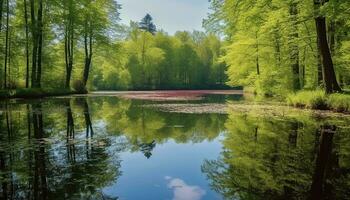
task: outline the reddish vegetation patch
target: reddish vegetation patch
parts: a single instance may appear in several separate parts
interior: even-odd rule
[[[196,100],[200,100],[206,95],[214,94],[221,95],[226,95],[243,94],[243,92],[238,90],[177,90],[175,91],[141,91],[119,92],[96,92],[92,94],[95,95],[99,95],[118,96],[129,99],[151,100],[156,101],[175,101],[173,100],[179,101]]]

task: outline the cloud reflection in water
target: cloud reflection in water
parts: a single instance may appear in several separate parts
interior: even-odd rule
[[[168,188],[172,189],[174,195],[173,200],[200,200],[206,193],[207,192],[198,186],[193,185],[189,185],[184,181],[178,178],[174,178],[167,176],[165,178],[168,182],[167,187],[168,185]]]

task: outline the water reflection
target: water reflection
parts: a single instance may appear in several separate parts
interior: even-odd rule
[[[118,178],[122,176],[121,161],[121,154],[128,152],[141,152],[145,158],[151,159],[157,146],[167,144],[170,140],[179,143],[198,143],[215,140],[223,130],[226,116],[210,114],[196,115],[169,114],[143,108],[139,102],[112,98],[98,98],[94,99],[78,98],[68,98],[66,99],[53,99],[41,102],[5,103],[1,104],[0,123],[0,199],[118,199],[118,194],[106,192],[105,188],[114,185],[118,185]],[[205,194],[197,188],[187,185],[190,191],[199,192],[198,200]],[[142,171],[142,163],[139,170]]]
[[[173,195],[174,195],[172,199],[175,200],[200,200],[206,193],[207,192],[198,186],[193,186],[189,185],[183,180],[178,178],[166,177],[165,178],[168,182],[168,187],[173,190]]]
[[[201,200],[232,199],[350,199],[350,151],[349,118],[317,118],[307,115],[284,116],[260,115],[256,113],[240,114],[232,111],[228,115],[210,114],[188,114],[160,112],[142,105],[150,102],[124,100],[112,97],[100,97],[96,98],[73,98],[53,99],[37,102],[2,103],[0,109],[0,195],[0,199],[153,199]]]
[[[227,129],[227,134],[223,142],[223,151],[217,160],[207,160],[202,166],[202,170],[210,181],[211,187],[226,199],[310,199],[314,200],[331,199],[349,199],[350,195],[350,150],[348,146],[350,140],[348,120],[340,121],[333,119],[316,119],[309,116],[287,117],[257,116],[253,114],[244,114],[230,113],[225,125]]]
[[[24,105],[17,105],[5,104],[5,114],[1,116],[1,130],[0,134],[1,140],[0,152],[1,186],[0,195],[1,199],[63,199],[68,197],[75,198],[82,198],[86,195],[91,198],[96,199],[104,199],[109,198],[101,192],[101,188],[112,181],[122,173],[118,171],[118,166],[121,161],[116,160],[112,165],[109,159],[110,155],[107,151],[107,147],[111,145],[108,141],[103,138],[93,141],[92,126],[86,100],[78,103],[79,105],[84,107],[84,113],[87,131],[85,145],[81,142],[75,139],[76,135],[72,108],[70,99],[62,102],[54,102],[67,109],[65,111],[66,117],[61,116],[59,112],[52,113],[44,111],[46,105],[39,103]],[[61,126],[63,120],[66,120],[66,127]],[[66,128],[66,134],[63,133]],[[77,134],[81,135],[81,131]],[[55,140],[56,137],[60,139]]]

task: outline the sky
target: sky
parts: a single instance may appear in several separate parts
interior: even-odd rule
[[[121,15],[122,23],[129,24],[130,20],[135,21],[139,21],[148,13],[152,16],[156,25],[158,29],[162,29],[170,34],[174,34],[177,30],[181,31],[185,30],[189,31],[198,30],[203,30],[202,25],[202,21],[206,16],[209,10],[209,4],[208,0],[119,0],[119,2],[122,6]]]

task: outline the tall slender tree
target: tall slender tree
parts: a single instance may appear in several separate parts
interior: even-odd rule
[[[28,88],[29,88],[29,82],[30,76],[29,72],[30,68],[29,48],[29,32],[28,15],[28,11],[27,0],[23,0],[24,12],[25,31],[25,48],[26,68],[25,87]]]
[[[30,0],[31,18],[31,24],[32,46],[32,67],[31,82],[31,86],[34,88],[40,88],[41,86],[42,64],[42,56],[43,34],[43,0],[39,0],[37,4],[37,9],[36,10],[35,2],[34,0]],[[35,12],[37,11],[37,17],[35,13]]]
[[[91,17],[87,17],[85,20],[84,33],[84,44],[85,56],[85,60],[83,76],[83,82],[85,89],[86,87],[89,76],[91,66],[92,62],[93,40],[93,32],[90,19],[89,18]]]
[[[74,39],[75,23],[75,19],[74,12],[75,12],[73,0],[68,0],[66,6],[65,4],[65,9],[66,11],[67,9],[68,13],[66,16],[65,28],[64,40],[65,38],[65,53],[66,73],[66,78],[65,87],[68,88],[70,87],[70,83],[72,74],[74,57],[74,43],[75,37]]]
[[[0,0],[0,33],[2,29],[2,20],[3,10],[3,6],[4,0]]]
[[[2,86],[6,89],[8,86],[8,76],[7,78],[8,73],[8,69],[9,53],[9,33],[10,29],[9,25],[10,11],[10,5],[9,0],[7,0],[6,3],[6,29],[5,44],[4,61],[4,86]]]
[[[293,1],[292,1],[289,6],[290,17],[291,23],[291,30],[292,28],[289,38],[290,38],[289,42],[290,50],[290,55],[292,74],[292,78],[293,88],[292,88],[294,91],[302,89],[301,88],[300,78],[299,53],[298,40],[299,36],[298,29],[298,3]]]

